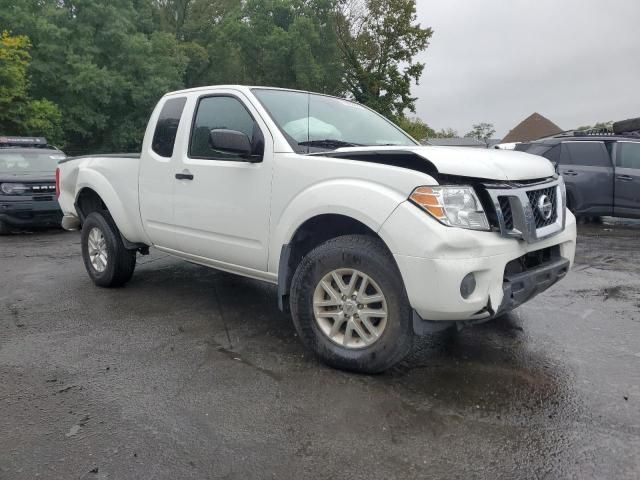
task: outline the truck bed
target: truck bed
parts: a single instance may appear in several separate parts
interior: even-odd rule
[[[71,157],[67,157],[64,159],[59,161],[58,164],[61,164],[66,162],[80,159],[99,158],[127,158],[140,159],[141,153],[113,153],[111,154],[96,154],[75,156]]]

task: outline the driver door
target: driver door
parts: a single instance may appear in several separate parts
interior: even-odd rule
[[[188,148],[180,153],[175,172],[173,195],[174,229],[176,249],[186,253],[186,257],[224,269],[234,270],[243,269],[265,272],[267,268],[271,182],[273,163],[273,140],[258,113],[241,94],[229,92],[212,95],[204,95],[198,98],[191,126]],[[247,135],[255,147],[263,138],[264,152],[262,157],[251,161],[235,153],[215,150],[210,146],[209,134],[212,129],[222,129],[238,131]]]

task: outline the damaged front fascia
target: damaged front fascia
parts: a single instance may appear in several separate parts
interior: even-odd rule
[[[311,154],[314,155],[387,165],[408,169],[424,173],[433,177],[441,185],[451,184],[452,185],[489,186],[492,188],[516,188],[533,185],[537,183],[545,183],[552,178],[547,178],[537,179],[525,182],[507,181],[497,181],[493,179],[452,175],[440,173],[434,164],[429,160],[422,156],[410,151],[400,150],[394,150],[372,151],[368,150],[366,151],[334,151]]]
[[[403,168],[424,173],[434,178],[439,185],[467,185],[473,187],[479,198],[493,231],[499,231],[500,226],[497,217],[496,211],[487,189],[506,189],[519,188],[548,182],[551,178],[543,178],[524,181],[500,181],[493,179],[470,177],[440,173],[433,162],[411,151],[402,150],[356,151],[333,151],[311,154],[315,155],[392,166]]]
[[[386,150],[382,151],[354,151],[342,152],[338,151],[330,152],[323,152],[319,155],[328,157],[373,163],[398,167],[421,172],[429,175],[435,178],[438,174],[438,170],[432,162],[412,152],[400,150]]]

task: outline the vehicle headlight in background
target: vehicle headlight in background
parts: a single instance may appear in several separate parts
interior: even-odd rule
[[[481,203],[473,188],[469,186],[424,186],[416,188],[410,196],[410,200],[443,224],[449,226],[477,230],[490,230],[489,223]]]
[[[0,186],[0,191],[5,194],[10,195],[16,195],[23,194],[27,190],[27,186],[23,184],[19,183],[2,183]]]

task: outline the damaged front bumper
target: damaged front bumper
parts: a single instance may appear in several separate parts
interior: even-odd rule
[[[516,308],[541,293],[566,276],[570,267],[570,261],[562,257],[557,257],[546,263],[521,273],[505,275],[503,285],[503,300],[493,316],[497,316],[510,311]]]
[[[471,318],[466,320],[432,321],[423,319],[414,309],[413,322],[415,334],[424,335],[443,330],[452,326],[461,326],[485,322],[511,311],[544,291],[566,276],[570,268],[571,262],[567,259],[557,255],[548,261],[537,266],[518,273],[505,274],[502,287],[503,293],[502,301],[498,307],[494,309],[489,298],[488,304]]]
[[[440,324],[438,330],[453,324],[482,322],[513,309],[530,299],[562,278],[570,268],[575,255],[576,239],[575,217],[567,212],[565,228],[556,234],[534,242],[501,236],[499,232],[474,231],[447,227],[430,218],[413,206],[400,205],[379,231],[380,235],[389,246],[403,279],[405,288],[411,307],[416,313],[415,329],[418,333],[431,331],[432,324]],[[462,288],[466,278],[472,274],[474,288]],[[393,235],[399,231],[411,232],[405,235]]]

